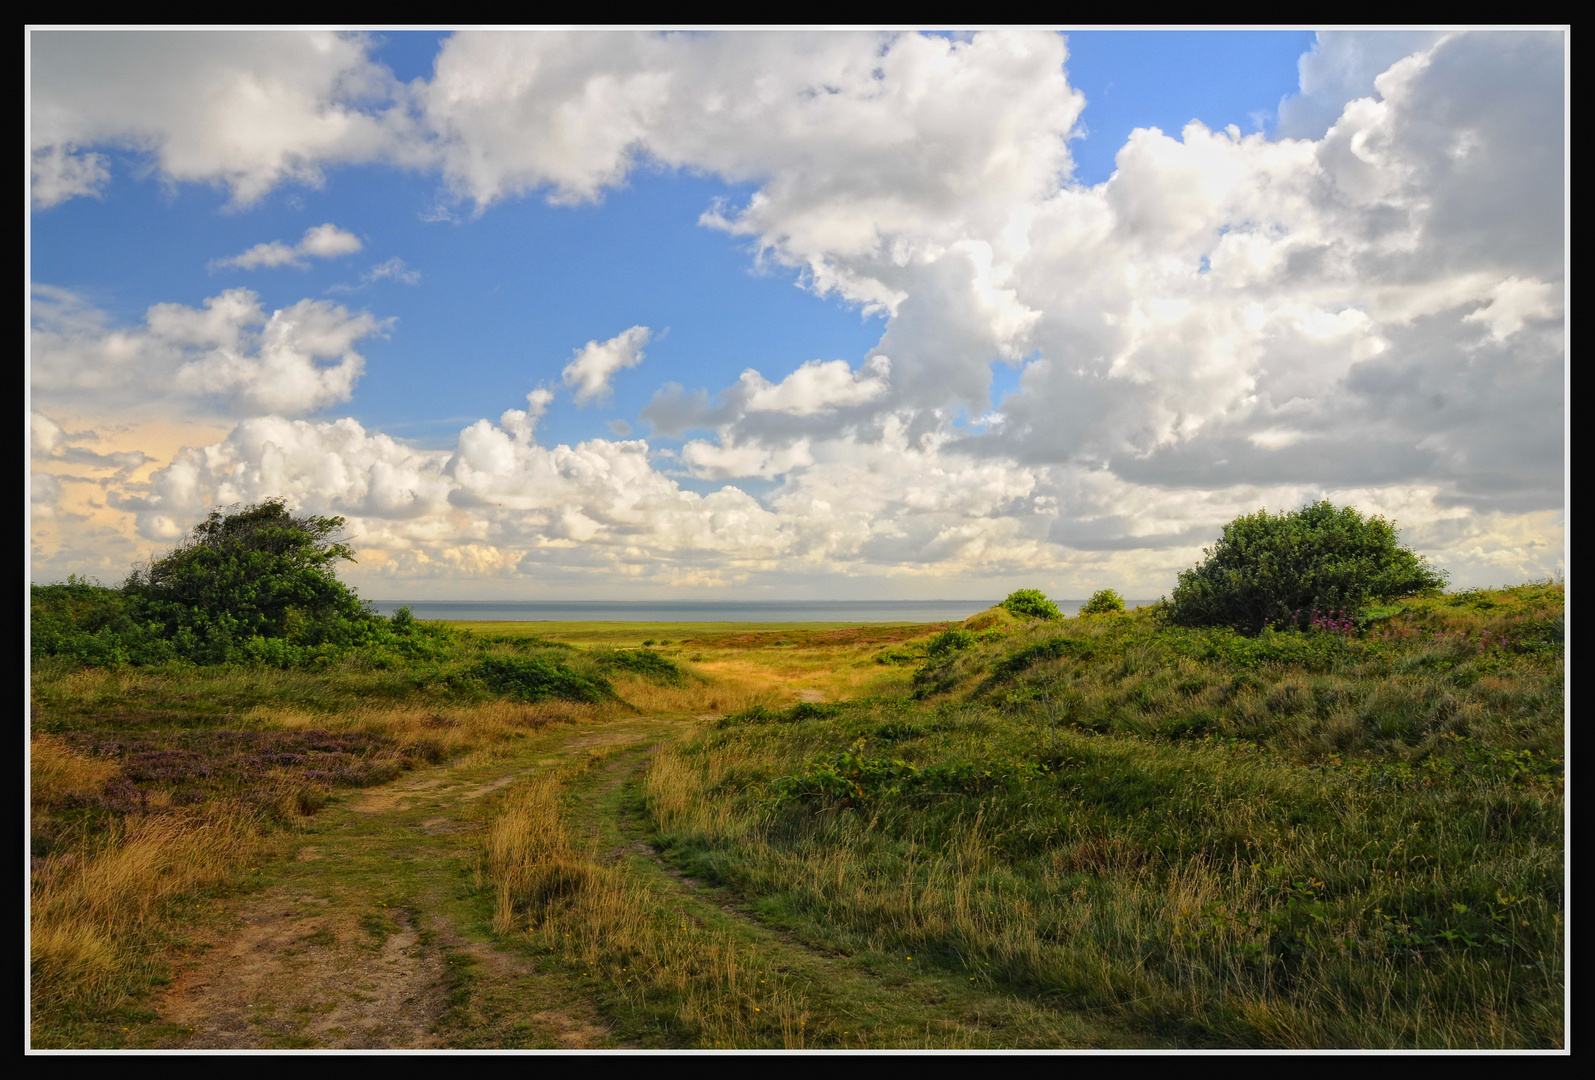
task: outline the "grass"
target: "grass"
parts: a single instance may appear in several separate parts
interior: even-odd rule
[[[301,830],[338,792],[386,783],[407,771],[447,761],[504,754],[529,733],[554,725],[609,722],[644,713],[705,713],[745,707],[763,698],[761,690],[688,673],[646,650],[582,649],[466,635],[453,653],[404,667],[355,655],[316,670],[177,664],[147,667],[85,668],[53,657],[35,662],[32,675],[31,824],[33,857],[32,971],[35,1020],[48,1044],[87,1029],[117,1030],[116,1018],[141,1003],[170,973],[173,957],[183,953],[215,895],[237,889],[264,844]],[[484,663],[520,663],[542,661],[606,691],[594,701],[524,700],[524,694],[499,692],[472,673]]]
[[[976,963],[1018,995],[1073,1002],[1131,1028],[1205,1046],[1550,1047],[1562,1045],[1562,675],[1559,589],[1530,587],[1405,604],[1361,639],[1262,642],[1156,629],[1145,616],[1030,625],[919,670],[915,697],[733,716],[659,756],[646,783],[651,816],[685,868],[751,898],[767,918],[828,949],[900,949],[959,972]]]
[[[481,842],[478,880],[494,894],[494,929],[503,944],[540,960],[545,969],[564,973],[602,1006],[617,1039],[639,1046],[813,1048],[1139,1045],[1134,1033],[1106,1030],[1074,1013],[992,992],[989,980],[927,968],[910,956],[868,953],[846,959],[817,953],[736,910],[735,897],[673,876],[655,857],[635,851],[642,804],[639,790],[627,780],[647,759],[635,749],[595,757],[537,779],[505,796]]]
[[[448,942],[440,1036],[455,1046],[562,1045],[529,1002],[547,999],[612,1042],[648,1046],[962,1046],[1555,1047],[1563,1044],[1563,607],[1560,587],[1528,586],[1427,598],[1369,612],[1352,634],[1236,635],[1160,628],[1145,612],[1038,623],[988,611],[958,625],[473,624],[448,647],[406,663],[354,655],[316,670],[176,665],[101,669],[37,660],[32,676],[33,1016],[35,1045],[122,1045],[162,982],[258,881],[299,879],[387,903],[308,944],[379,943],[398,928],[390,913],[433,905],[475,945]],[[433,768],[458,775],[527,777],[478,804],[471,861],[449,861],[450,839],[416,841],[421,811],[349,816],[343,805],[360,790]],[[296,868],[287,854],[307,837],[355,845],[348,856]],[[585,701],[536,699],[550,669],[602,689]],[[522,956],[534,973],[511,981],[476,947]],[[605,732],[631,732],[628,744],[546,755]]]
[[[72,851],[39,859],[34,866],[31,910],[32,988],[35,1016],[59,1025],[110,1012],[137,1000],[165,980],[167,967],[152,949],[183,917],[184,902],[236,880],[258,850],[259,828],[248,814],[213,812],[203,815],[141,817],[112,827]]]

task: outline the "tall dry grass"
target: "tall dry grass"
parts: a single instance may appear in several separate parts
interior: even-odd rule
[[[46,812],[49,806],[72,796],[86,796],[97,792],[121,770],[116,762],[74,752],[61,739],[48,735],[36,735],[30,741],[30,800],[35,813]]]
[[[692,673],[680,687],[657,683],[640,677],[624,676],[613,679],[619,696],[640,714],[690,714],[697,715],[733,712],[776,700],[780,693],[758,680],[741,678],[734,675],[706,677]]]
[[[566,780],[558,774],[547,774],[508,794],[483,835],[478,881],[492,886],[495,898],[494,928],[498,933],[523,935],[540,951],[558,959],[572,976],[615,1002],[618,1012],[642,1019],[644,1026],[664,1030],[671,1045],[804,1047],[809,1018],[802,999],[751,946],[728,931],[706,928],[680,907],[655,894],[621,866],[603,863],[596,851],[573,843],[562,804]]]
[[[689,679],[683,687],[663,686],[638,677],[614,680],[621,701],[594,704],[563,701],[528,703],[504,699],[470,704],[391,704],[382,702],[349,706],[333,712],[287,706],[258,706],[244,715],[245,724],[274,729],[369,732],[395,740],[394,752],[439,761],[460,761],[467,755],[489,758],[513,751],[516,740],[552,725],[622,721],[648,715],[702,715],[733,711],[773,702],[773,696],[762,688],[724,680]]]
[[[146,990],[159,969],[158,940],[173,914],[171,908],[177,899],[231,880],[257,853],[260,830],[253,816],[211,809],[204,817],[167,815],[128,819],[75,851],[45,858],[33,873],[30,920],[31,982],[35,1010],[67,1010],[85,1015],[114,1007]]]

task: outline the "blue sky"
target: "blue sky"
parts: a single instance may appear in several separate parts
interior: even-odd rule
[[[1323,37],[1308,31],[1070,31],[1063,65],[1044,35],[991,35],[956,45],[908,37],[823,39],[761,38],[768,68],[797,88],[733,130],[658,112],[649,87],[692,85],[702,101],[745,99],[753,83],[714,36],[662,42],[600,33],[555,48],[546,36],[509,38],[386,32],[303,55],[292,36],[204,35],[126,39],[66,33],[34,37],[35,201],[30,240],[32,282],[78,306],[34,346],[34,411],[64,432],[41,453],[42,490],[82,492],[77,509],[44,512],[45,530],[92,517],[103,544],[36,543],[36,564],[113,566],[129,549],[171,535],[204,499],[242,491],[243,458],[179,498],[173,485],[189,422],[193,453],[230,428],[229,455],[273,415],[321,431],[345,417],[432,458],[404,459],[440,508],[490,503],[531,516],[466,530],[479,539],[503,528],[482,574],[530,574],[538,544],[596,545],[641,527],[585,510],[561,527],[562,496],[507,495],[509,480],[445,497],[467,455],[460,432],[551,390],[533,446],[645,438],[654,482],[702,497],[729,487],[755,500],[766,556],[677,546],[656,557],[660,583],[804,579],[807,589],[944,591],[943,575],[973,571],[983,581],[1021,580],[1033,564],[1072,583],[1144,588],[1165,580],[1216,515],[1251,498],[1370,488],[1354,469],[1320,469],[1293,457],[1336,425],[1259,391],[1290,362],[1326,348],[1318,405],[1352,414],[1416,463],[1400,485],[1374,484],[1442,547],[1494,514],[1539,515],[1536,536],[1560,535],[1555,497],[1512,501],[1462,467],[1444,429],[1395,432],[1349,389],[1343,356],[1391,357],[1411,319],[1346,278],[1314,318],[1257,278],[1269,260],[1231,232],[1287,245],[1342,227],[1278,203],[1247,209],[1237,193],[1190,202],[1220,180],[1248,196],[1297,184],[1312,201],[1305,156],[1271,152],[1282,98],[1333,117],[1408,49],[1425,64],[1367,124],[1423,115],[1423,94],[1457,94],[1441,77],[1472,50],[1503,66],[1541,62],[1497,37]],[[246,355],[247,379],[222,345],[143,324],[156,304],[194,309],[235,288],[258,294],[261,313],[334,311],[360,373],[297,397],[281,380],[320,378],[332,355],[310,356],[266,390],[267,351]],[[982,493],[918,533],[885,504],[863,511],[851,554],[781,561],[801,533],[855,481],[820,477],[895,433],[907,453],[864,484],[889,490],[923,474]],[[1540,364],[1523,331],[1556,331],[1557,255],[1514,263],[1504,254],[1455,270],[1449,323]],[[1258,345],[1234,346],[1216,313],[1156,345],[1115,343],[1111,305],[1187,320],[1189,281],[1146,285],[1177,262],[1238,268],[1243,257],[1260,269],[1230,271],[1279,315],[1250,315]],[[635,328],[648,328],[643,360],[606,371],[603,396],[579,406],[562,374],[581,348]],[[141,414],[105,394],[116,332],[144,336],[120,379],[207,385],[206,393]],[[445,575],[437,589],[471,592],[477,571],[447,578],[444,539],[421,553],[410,509],[379,528],[393,574]],[[219,262],[330,223],[360,250],[248,270]],[[1086,477],[1117,460],[1158,461],[1180,459],[1118,512]],[[872,47],[884,58],[874,80],[838,90],[832,114],[814,112],[802,79],[864,60]],[[214,127],[246,76],[281,96],[282,136],[256,114]],[[660,432],[639,414],[670,383],[707,393],[690,422]],[[1200,460],[1215,463],[1208,509],[1155,496]],[[341,496],[290,476],[311,501],[376,519],[372,481]],[[1134,238],[1082,240],[1083,221],[1112,219],[1117,229],[1160,229],[1161,256]],[[1113,380],[1168,386],[1184,406],[1107,394]],[[502,109],[458,90],[465,76],[506,79]],[[119,473],[69,473],[66,460],[109,462],[118,453],[143,459]],[[1050,179],[1066,146],[1080,197]],[[983,385],[1003,414],[970,427]],[[518,98],[517,70],[560,81]],[[1560,128],[1559,102],[1541,90],[1547,134]],[[1218,133],[1213,143],[1181,141],[1191,119]],[[934,106],[936,79],[973,88]],[[144,430],[114,447],[107,418]],[[69,75],[76,50],[103,85]],[[940,539],[984,535],[954,558]],[[1444,509],[1468,492],[1471,525]],[[562,128],[560,108],[588,110],[576,129]],[[171,117],[170,101],[198,101],[193,118]],[[1129,172],[1108,183],[1121,150],[1134,155]],[[961,446],[959,464],[917,456]],[[342,134],[311,144],[328,116]],[[592,87],[630,87],[599,105]],[[1123,409],[1116,434],[1091,427]]]
[[[230,209],[228,193],[198,183],[173,186],[141,172],[129,153],[99,200],[82,199],[34,217],[32,278],[81,293],[124,321],[136,321],[152,304],[175,301],[195,305],[225,288],[248,287],[270,308],[322,294],[397,320],[388,336],[364,346],[370,373],[347,404],[323,409],[429,445],[450,446],[461,425],[516,405],[537,384],[554,380],[579,346],[641,324],[656,328],[647,368],[617,378],[610,408],[554,409],[541,428],[549,440],[572,441],[610,434],[609,420],[634,424],[664,372],[691,388],[719,389],[751,365],[773,377],[812,359],[857,361],[881,338],[884,318],[803,290],[790,269],[756,266],[747,243],[701,227],[697,220],[718,198],[743,204],[752,189],[675,171],[640,170],[594,205],[553,207],[535,196],[506,201],[484,218],[432,220],[438,201],[436,179],[373,166],[337,169],[320,190],[283,187],[243,213]],[[1113,172],[1113,158],[1133,128],[1157,126],[1175,134],[1192,118],[1219,129],[1233,122],[1249,131],[1296,87],[1296,60],[1312,43],[1311,32],[1081,32],[1068,32],[1070,80],[1086,94],[1085,138],[1070,142],[1080,183],[1099,184]],[[322,222],[333,222],[364,240],[362,253],[295,268],[217,270],[209,264],[265,240],[292,241]],[[427,76],[443,33],[391,31],[375,53],[403,82]],[[422,276],[416,287],[386,278],[351,294],[327,291],[359,283],[360,272],[395,256]],[[998,397],[1018,386],[1017,370],[997,363],[993,391]]]

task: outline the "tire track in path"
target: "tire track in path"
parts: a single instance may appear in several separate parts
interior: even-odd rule
[[[159,1045],[174,1048],[418,1048],[469,1045],[581,1048],[613,1044],[608,1025],[579,988],[492,944],[490,901],[474,881],[475,858],[469,842],[494,794],[533,774],[679,729],[670,721],[636,720],[544,730],[488,754],[413,773],[325,808],[301,833],[290,854],[264,866],[260,888],[242,898],[233,926],[178,972],[155,1007]]]
[[[990,983],[971,985],[967,974],[913,963],[911,958],[849,953],[804,939],[798,931],[765,922],[756,905],[734,890],[694,879],[681,871],[657,847],[640,809],[635,787],[658,747],[639,744],[623,749],[573,780],[566,795],[572,832],[587,839],[598,862],[619,864],[692,927],[740,940],[749,960],[788,996],[801,1003],[802,1026],[784,1033],[785,1045],[792,1048],[1089,1048],[1140,1044],[1140,1038],[1107,1028],[1081,1013],[1022,998]]]

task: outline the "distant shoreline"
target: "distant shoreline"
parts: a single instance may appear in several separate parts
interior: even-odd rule
[[[482,622],[584,622],[843,623],[921,623],[958,621],[997,604],[996,600],[771,601],[454,601],[376,600],[371,603],[381,614],[390,615],[401,606],[409,606],[415,617],[425,620]],[[1060,609],[1072,617],[1084,600],[1056,600]]]

